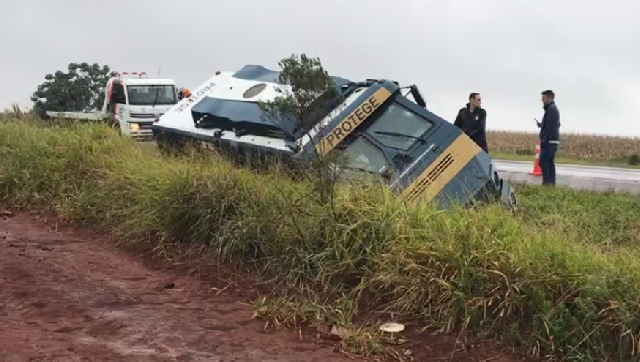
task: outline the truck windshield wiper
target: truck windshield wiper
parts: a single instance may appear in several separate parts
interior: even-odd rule
[[[156,87],[156,91],[154,101],[152,105],[152,108],[156,106],[155,105],[157,101],[160,89],[159,87]]]
[[[402,137],[414,139],[418,141],[422,144],[424,144],[427,142],[424,139],[410,135],[399,133],[392,132],[378,131],[373,132],[377,134],[384,135],[398,137]]]

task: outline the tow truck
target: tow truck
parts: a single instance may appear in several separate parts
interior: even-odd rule
[[[176,89],[175,80],[166,78],[149,78],[145,72],[124,72],[116,74],[108,80],[104,88],[104,98],[102,110],[92,112],[46,112],[48,117],[83,121],[106,122],[116,128],[121,135],[132,137],[137,140],[153,140],[153,134],[151,129],[152,123],[173,106],[177,104],[181,95]]]
[[[285,159],[309,161],[316,157],[337,153],[346,157],[346,163],[339,166],[349,171],[369,176],[374,175],[376,180],[383,182],[399,197],[407,203],[433,202],[443,210],[456,204],[466,207],[484,203],[499,203],[513,210],[517,204],[517,198],[511,185],[500,176],[491,158],[457,127],[427,109],[426,103],[417,86],[402,87],[395,81],[371,79],[355,82],[339,77],[332,77],[342,96],[338,104],[322,101],[323,95],[316,99],[317,117],[301,125],[291,120],[266,118],[258,102],[272,100],[291,87],[278,82],[279,72],[257,65],[248,65],[236,72],[218,72],[164,114],[151,126],[160,150],[172,150],[188,143],[223,151],[223,154],[260,156],[264,158],[275,155]],[[408,89],[406,96],[401,92]]]

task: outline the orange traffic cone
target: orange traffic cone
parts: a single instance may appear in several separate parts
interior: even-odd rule
[[[539,165],[540,147],[540,140],[538,139],[536,143],[536,148],[534,165],[533,170],[530,174],[531,175],[536,176],[540,176],[543,174]]]

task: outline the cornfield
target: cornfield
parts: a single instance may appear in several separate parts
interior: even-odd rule
[[[565,133],[561,135],[561,144],[558,151],[558,157],[578,160],[593,161],[621,161],[626,162],[640,155],[640,138],[606,136]],[[490,153],[505,153],[525,155],[535,155],[535,147],[538,135],[532,133],[497,131],[487,131],[487,138]]]

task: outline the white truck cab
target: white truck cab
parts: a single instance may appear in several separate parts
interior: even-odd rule
[[[151,139],[152,135],[151,127],[154,122],[178,102],[179,97],[174,79],[151,78],[143,77],[144,73],[136,74],[137,73],[124,73],[112,78],[106,83],[105,96],[102,112],[110,121],[112,125],[118,128],[121,134],[136,138]]]
[[[101,111],[85,112],[59,112],[49,111],[45,113],[49,116],[55,118],[94,121],[106,121],[118,130],[120,134],[132,137],[137,140],[153,140],[153,135],[151,126],[166,112],[178,103],[179,99],[182,95],[177,91],[174,79],[158,78],[148,78],[144,72],[139,73],[135,72],[130,73],[124,72],[114,76],[108,80],[105,86],[103,105]]]

